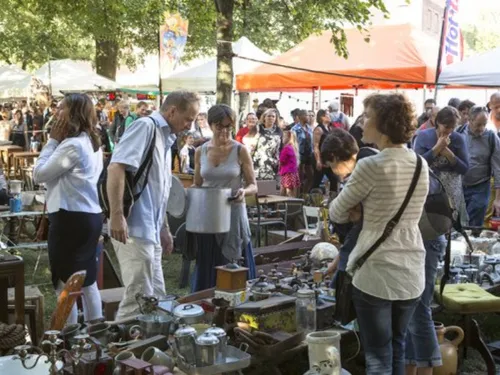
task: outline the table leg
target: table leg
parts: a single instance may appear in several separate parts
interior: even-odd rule
[[[0,322],[3,323],[7,324],[8,322],[8,278],[6,277],[0,277]]]
[[[24,308],[25,306],[25,300],[24,277],[24,261],[17,266],[15,277],[15,314],[16,324],[20,324],[20,325],[24,326],[25,318]]]

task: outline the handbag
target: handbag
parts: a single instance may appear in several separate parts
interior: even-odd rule
[[[417,163],[410,187],[400,208],[396,214],[387,224],[383,233],[377,241],[369,248],[367,252],[356,261],[351,274],[346,271],[337,271],[336,282],[336,295],[335,320],[345,325],[356,319],[356,315],[352,299],[353,284],[352,284],[354,273],[361,268],[366,261],[375,251],[392,233],[399,221],[411,198],[418,182],[421,173],[422,163],[421,157],[417,155]]]

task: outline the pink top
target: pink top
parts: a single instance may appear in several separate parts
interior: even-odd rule
[[[298,173],[298,164],[296,155],[293,147],[291,144],[287,144],[282,149],[280,154],[280,158],[279,175],[283,175],[289,173]]]

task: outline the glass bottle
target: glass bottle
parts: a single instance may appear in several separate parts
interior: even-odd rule
[[[296,324],[297,332],[305,332],[305,334],[316,331],[316,295],[314,290],[304,288],[297,291],[296,308]]]

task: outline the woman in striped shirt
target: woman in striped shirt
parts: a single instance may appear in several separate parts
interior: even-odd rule
[[[391,234],[367,260],[361,268],[355,270],[355,263],[382,235],[387,224],[398,212],[408,191],[417,163],[417,155],[405,146],[413,136],[416,126],[413,106],[404,95],[396,93],[386,95],[376,94],[364,99],[365,117],[363,142],[376,144],[381,153],[359,161],[343,190],[330,206],[330,217],[333,222],[344,223],[355,220],[363,208],[363,226],[357,242],[349,257],[347,271],[353,274],[353,300],[357,315],[362,343],[365,350],[366,374],[405,374],[405,337],[408,324],[418,300],[424,289],[424,271],[425,251],[418,225],[428,190],[428,169],[426,161],[422,159],[422,168],[416,188],[400,220]]]

